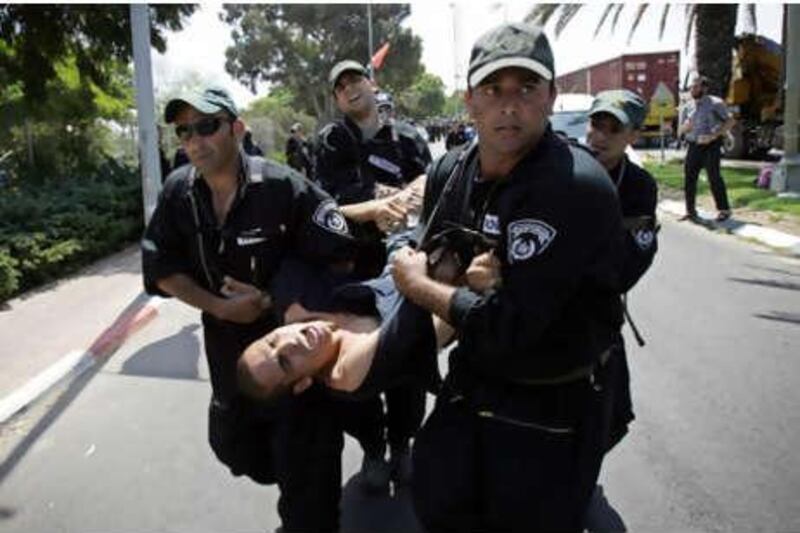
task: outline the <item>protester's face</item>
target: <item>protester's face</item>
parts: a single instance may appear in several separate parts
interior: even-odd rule
[[[241,121],[233,119],[224,112],[211,115],[203,114],[191,106],[186,105],[178,113],[175,119],[175,129],[192,164],[199,169],[201,173],[209,175],[222,171],[229,166],[238,155],[238,141],[244,132],[244,126]],[[187,126],[191,132],[186,132]]]
[[[610,114],[601,112],[591,116],[587,131],[587,142],[596,155],[597,160],[608,170],[614,168],[620,161],[628,144],[635,142],[637,132],[630,127],[624,126],[617,118]]]
[[[371,81],[361,74],[355,71],[349,71],[340,75],[334,88],[334,95],[337,106],[342,113],[353,116],[361,116],[369,113],[371,109],[375,106],[373,87]]]
[[[287,325],[275,329],[258,342],[253,349],[247,349],[242,356],[244,364],[248,365],[255,380],[260,386],[265,396],[269,396],[279,389],[290,389],[303,378],[314,376],[335,359],[337,350],[333,337],[334,326],[330,322],[314,321]]]
[[[501,154],[517,154],[527,150],[542,136],[547,124],[547,118],[551,112],[556,92],[550,90],[549,82],[525,69],[510,67],[494,73],[466,94],[466,104],[478,132],[482,147]]]

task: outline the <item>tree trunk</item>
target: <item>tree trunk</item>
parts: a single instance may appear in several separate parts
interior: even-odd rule
[[[696,12],[695,25],[695,62],[699,74],[706,76],[710,81],[709,93],[726,98],[731,75],[732,53],[735,41],[735,32],[738,10],[738,4],[696,4],[694,8]]]

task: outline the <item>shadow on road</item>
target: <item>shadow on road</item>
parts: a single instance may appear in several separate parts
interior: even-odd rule
[[[774,288],[800,291],[800,284],[791,282],[767,279],[751,279],[730,277],[729,280],[741,283],[756,285]]]
[[[365,493],[361,487],[360,474],[355,474],[347,482],[343,489],[341,504],[341,533],[422,533],[422,529],[414,513],[411,498],[410,489],[405,487],[399,488],[394,494],[374,495]]]
[[[755,314],[754,316],[758,318],[775,321],[785,322],[800,325],[800,314],[789,313],[777,311],[772,312],[767,314]]]
[[[784,275],[796,277],[800,277],[800,272],[792,272],[788,270],[768,267],[758,265],[746,264],[742,266],[744,266],[755,270],[759,270],[771,272]]]
[[[76,377],[62,385],[63,389],[58,394],[52,405],[47,406],[45,411],[36,421],[32,428],[26,432],[25,436],[17,443],[0,464],[0,484],[4,481],[24,457],[33,445],[66,410],[82,391],[102,369],[112,355],[110,353],[108,357],[94,360],[94,364],[90,366]],[[135,309],[140,309],[148,298],[146,294],[142,293],[137,297],[119,314],[120,317],[129,314]],[[0,514],[0,519],[4,519],[10,516],[6,510]],[[14,416],[19,416],[32,409],[29,407]],[[35,402],[33,406],[35,411]]]
[[[200,328],[200,324],[189,324],[173,335],[163,338],[144,347],[130,356],[124,363],[119,374],[141,376],[174,379],[200,380],[198,366],[201,349],[195,332]]]

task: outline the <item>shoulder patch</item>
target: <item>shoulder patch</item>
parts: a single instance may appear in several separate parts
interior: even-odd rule
[[[541,255],[549,246],[557,235],[557,231],[550,225],[542,221],[534,219],[523,219],[509,223],[507,230],[508,248],[508,260],[509,264],[516,263],[527,260],[537,255]]]
[[[644,251],[648,249],[652,246],[654,241],[655,235],[654,231],[650,228],[644,228],[633,231],[634,240],[639,248]]]
[[[344,216],[339,210],[335,201],[329,199],[322,202],[318,205],[313,215],[313,220],[315,224],[328,231],[344,235],[349,234],[346,220]]]

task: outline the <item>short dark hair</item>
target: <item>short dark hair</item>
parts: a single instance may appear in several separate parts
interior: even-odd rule
[[[270,403],[275,402],[290,392],[290,386],[283,383],[279,384],[270,391],[265,390],[257,381],[249,365],[245,361],[243,357],[240,357],[237,362],[237,386],[240,392],[249,398],[257,401]]]

